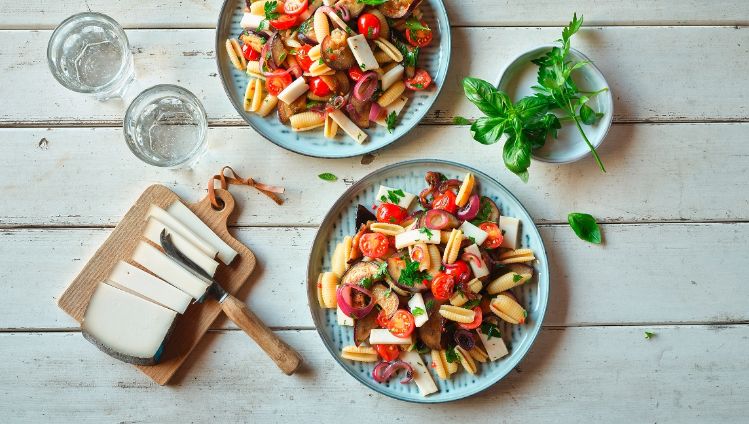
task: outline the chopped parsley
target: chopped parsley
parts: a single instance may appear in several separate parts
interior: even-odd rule
[[[446,351],[445,358],[446,359],[448,363],[453,363],[458,361],[459,359],[454,347],[450,346]]]
[[[387,2],[389,0],[357,0],[357,3],[373,6],[381,5]]]
[[[366,71],[367,69],[366,70],[366,66],[365,64],[361,64],[359,65],[362,70]]]
[[[523,277],[519,274],[514,274],[513,277],[513,282],[516,283],[522,279]]]
[[[359,285],[369,290],[372,286],[374,282],[374,279],[371,277],[365,277],[360,281]]]
[[[374,275],[367,277],[363,278],[359,284],[366,289],[370,289],[375,281],[379,281],[386,275],[388,271],[388,267],[386,262],[382,262],[379,266],[377,271]],[[389,296],[390,289],[388,289],[386,296]]]
[[[493,324],[488,322],[485,322],[481,324],[480,329],[481,333],[485,334],[487,337],[487,339],[491,339],[493,337],[497,337],[497,338],[501,337],[501,333],[496,325]]]
[[[431,31],[431,30],[428,25],[427,25],[412,17],[407,20],[405,24],[407,28],[413,31],[417,31],[421,30],[426,31]]]
[[[391,296],[392,292],[392,287],[390,287],[386,290],[385,295],[386,298]]]
[[[368,31],[367,39],[368,38],[372,38],[374,33],[374,27],[370,26],[367,31]]]
[[[322,57],[318,60],[318,65],[323,65],[324,63],[324,61]]]
[[[435,305],[435,301],[432,299],[431,299],[427,301],[425,306],[427,311],[429,311],[433,309]]]
[[[480,301],[480,299],[476,299],[466,302],[463,306],[463,308],[468,309],[472,309],[479,305]]]
[[[424,88],[424,84],[420,83],[414,83],[416,84],[412,84],[412,86],[418,89],[422,89]]]
[[[475,218],[470,221],[473,224],[477,226],[484,222],[489,221],[489,217],[491,214],[493,209],[491,204],[491,200],[486,197],[481,197],[479,211]]]
[[[391,203],[395,204],[399,204],[401,198],[405,197],[405,194],[402,189],[398,189],[396,190],[388,190],[387,193],[387,198]]]
[[[326,172],[326,173],[319,174],[318,177],[323,180],[333,182],[338,180],[338,177],[335,175],[331,173]]]
[[[645,339],[650,339],[654,337],[655,335],[655,333],[647,331],[645,331]]]
[[[387,129],[389,133],[392,133],[395,127],[397,119],[397,115],[395,111],[392,111],[387,117],[386,119]]]
[[[417,307],[413,309],[412,308],[411,312],[414,317],[423,315],[426,313],[425,310],[420,307]]]
[[[397,283],[410,287],[414,287],[416,283],[419,283],[426,279],[427,280],[431,280],[432,277],[425,271],[419,271],[419,262],[412,261],[407,256],[405,257],[406,265],[402,270]]]
[[[264,9],[265,19],[269,21],[279,18],[280,14],[277,10],[278,2],[275,0],[269,1],[264,4]]]
[[[467,239],[470,240],[472,244],[477,244],[477,243],[474,237],[470,236],[467,236]]]
[[[432,231],[428,228],[426,227],[422,227],[419,231],[419,233],[424,234],[429,238],[431,239],[433,235]]]

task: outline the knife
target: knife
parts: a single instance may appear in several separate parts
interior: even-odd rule
[[[241,301],[224,290],[219,283],[199,266],[187,257],[175,246],[166,230],[162,230],[160,237],[161,245],[167,255],[188,270],[210,284],[205,293],[218,301],[224,313],[238,326],[256,342],[286,375],[291,375],[298,370],[303,361],[301,355],[283,341],[269,328]]]

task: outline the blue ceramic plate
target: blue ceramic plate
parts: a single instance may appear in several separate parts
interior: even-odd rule
[[[426,69],[433,78],[435,85],[429,91],[413,92],[407,89],[407,94],[411,99],[402,112],[393,134],[378,125],[366,130],[370,137],[361,145],[341,132],[335,140],[324,139],[322,129],[298,133],[292,131],[290,127],[279,122],[275,112],[264,118],[244,111],[242,105],[248,78],[245,73],[237,70],[231,64],[226,54],[225,42],[227,38],[236,37],[241,33],[240,23],[245,2],[241,0],[225,0],[218,23],[216,37],[216,55],[220,78],[227,94],[236,110],[249,125],[263,136],[275,144],[289,150],[305,155],[324,158],[337,158],[361,155],[383,148],[404,136],[422,120],[434,103],[444,84],[450,60],[451,40],[450,28],[446,11],[441,0],[425,0],[421,7],[426,21],[434,31],[434,40],[429,47],[421,51],[418,66]]]
[[[548,263],[542,239],[529,214],[517,199],[503,186],[482,172],[451,162],[432,160],[418,160],[399,163],[381,169],[367,176],[348,189],[327,214],[317,234],[312,248],[308,266],[308,298],[312,317],[321,338],[335,360],[352,376],[373,390],[399,400],[424,403],[440,403],[464,398],[488,388],[509,373],[527,353],[540,329],[547,305],[549,292],[549,278]],[[411,193],[419,193],[426,185],[424,178],[427,171],[438,171],[450,178],[462,178],[470,171],[478,178],[480,194],[492,198],[497,204],[503,215],[515,217],[521,220],[522,247],[533,249],[537,260],[534,264],[536,274],[532,280],[513,290],[519,301],[528,311],[528,322],[524,325],[506,325],[500,330],[510,351],[509,355],[497,361],[479,364],[479,372],[474,376],[462,369],[449,380],[441,381],[433,371],[433,378],[441,391],[425,397],[421,396],[415,384],[400,384],[398,377],[385,384],[379,384],[372,379],[371,374],[374,364],[354,362],[342,359],[339,354],[344,346],[353,345],[353,327],[337,326],[335,309],[321,309],[317,301],[316,284],[319,273],[331,269],[331,257],[337,243],[341,242],[345,235],[352,235],[356,232],[355,223],[355,212],[358,204],[371,205],[375,203],[376,193],[380,185],[400,188]],[[428,354],[422,356],[428,365],[432,360]]]

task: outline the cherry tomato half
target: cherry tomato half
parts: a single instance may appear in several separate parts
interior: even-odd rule
[[[309,72],[311,66],[313,62],[312,59],[310,59],[308,54],[312,47],[310,45],[304,44],[300,48],[296,49],[296,58],[298,63],[302,68],[305,72]]]
[[[363,72],[358,65],[354,65],[348,70],[348,74],[351,79],[355,82],[360,80],[363,75]]]
[[[283,5],[284,13],[295,16],[304,13],[308,8],[308,0],[286,0]]]
[[[436,195],[434,199],[432,207],[435,209],[441,209],[454,214],[456,213],[458,208],[456,204],[456,194],[451,190],[446,190],[444,193]]]
[[[381,23],[378,17],[373,14],[369,13],[364,13],[359,17],[357,22],[358,26],[359,33],[363,35],[368,39],[373,40],[378,38],[381,31]]]
[[[497,224],[490,222],[485,222],[481,224],[478,227],[489,235],[482,245],[484,247],[487,249],[494,249],[499,247],[503,242],[503,236]]]
[[[397,345],[390,344],[384,345],[386,344],[375,344],[374,347],[377,352],[381,358],[385,361],[392,361],[398,358],[400,354],[400,350]]]
[[[248,61],[255,61],[259,59],[260,57],[260,53],[255,50],[248,44],[244,44],[243,46],[242,44],[242,51],[244,58]]]
[[[422,69],[417,69],[415,73],[413,78],[405,80],[405,84],[408,89],[415,91],[419,91],[426,90],[430,86],[432,82],[432,78],[426,70]]]
[[[425,47],[430,44],[433,38],[433,34],[432,31],[424,21],[419,21],[419,25],[420,29],[416,29],[406,28],[406,37],[409,43],[414,46],[419,48]]]
[[[453,295],[455,282],[453,277],[444,273],[439,273],[432,281],[431,290],[435,298],[439,300],[447,300]]]
[[[445,266],[445,270],[444,273],[453,277],[455,281],[469,281],[472,272],[467,262],[460,260],[456,260],[453,264]]]
[[[388,251],[389,245],[388,237],[383,234],[376,233],[367,233],[362,236],[358,246],[365,256],[372,258],[383,258]]]
[[[388,223],[392,223],[397,224],[403,221],[408,215],[407,211],[403,208],[397,205],[389,203],[382,203],[377,207],[376,215],[378,222]]]
[[[266,89],[271,95],[276,96],[288,86],[292,83],[292,78],[288,71],[277,69],[270,75],[266,77]]]
[[[385,310],[383,308],[378,314],[376,318],[376,321],[377,325],[381,328],[387,328],[387,325],[389,321],[389,319]]]
[[[415,323],[413,315],[409,312],[405,310],[397,310],[388,323],[388,330],[397,337],[406,338],[410,336],[413,332],[415,327]]]
[[[295,26],[297,22],[297,16],[293,15],[285,14],[281,14],[278,18],[270,21],[271,26],[278,30],[282,30],[289,29]]]
[[[331,89],[322,79],[318,77],[313,77],[309,83],[310,87],[310,91],[315,95],[321,97],[327,96],[331,93]]]
[[[464,329],[470,330],[478,328],[481,324],[483,319],[483,314],[481,306],[477,306],[472,309],[475,314],[474,320],[470,323],[464,324],[466,323],[459,323],[459,326]]]

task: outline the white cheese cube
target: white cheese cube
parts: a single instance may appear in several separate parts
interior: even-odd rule
[[[497,360],[505,356],[509,353],[507,348],[502,337],[493,336],[490,340],[488,336],[481,332],[479,327],[476,332],[480,339],[491,361]]]
[[[463,232],[464,238],[472,238],[474,242],[478,245],[482,245],[488,236],[488,233],[482,230],[468,221],[464,221],[459,229]]]
[[[397,189],[380,185],[376,198],[377,201],[381,203],[392,203],[397,205],[405,209],[409,209],[411,205],[416,197],[416,195],[406,192],[401,190],[404,196],[399,195],[400,193],[393,195],[398,198],[398,202],[395,203],[390,199],[389,192],[394,192],[398,191]]]
[[[412,345],[412,337],[410,336],[406,338],[401,338],[394,335],[387,329],[371,329],[369,341],[370,345],[382,344]]]
[[[468,261],[469,264],[472,269],[475,278],[481,278],[486,276],[490,274],[490,272],[487,265],[484,261],[478,246],[477,244],[473,244],[464,248],[464,252],[468,253],[472,255]]]
[[[441,232],[438,230],[423,231],[423,229],[414,229],[395,235],[395,241],[396,249],[402,249],[420,242],[431,244],[440,244],[441,240]]]
[[[208,256],[212,258],[216,257],[225,264],[230,264],[238,254],[236,251],[223,240],[182,202],[176,201],[167,208],[168,213],[181,222],[186,227],[201,239],[208,243],[217,253],[212,254],[208,253]],[[171,223],[162,221],[167,226]],[[178,231],[180,229],[173,228]]]
[[[219,263],[206,255],[198,248],[188,240],[183,237],[178,233],[155,218],[150,217],[143,235],[149,240],[155,244],[161,246],[161,232],[165,230],[170,236],[172,242],[178,250],[204,270],[209,276],[214,276]]]
[[[255,15],[250,13],[245,13],[239,25],[244,29],[251,30],[256,30],[264,19],[264,16]]]
[[[422,396],[426,396],[433,393],[437,392],[438,388],[424,361],[418,353],[413,351],[409,351],[400,353],[400,359],[410,364],[414,370],[413,381],[417,386]]]
[[[347,42],[349,47],[358,63],[361,70],[365,72],[369,70],[377,69],[381,68],[375,57],[364,35],[361,34],[347,38]],[[383,91],[387,88],[383,87]]]
[[[124,261],[120,261],[114,267],[108,278],[107,284],[109,284],[120,289],[143,297],[150,301],[173,310],[179,313],[184,313],[192,300],[191,296],[160,279]]]
[[[512,217],[500,216],[499,221],[499,227],[502,232],[504,238],[501,247],[506,248],[516,249],[518,245],[520,230],[520,220]]]
[[[395,116],[398,117],[406,105],[408,101],[408,97],[404,95],[392,102],[391,104],[384,108],[386,112],[384,115],[386,117],[395,111]],[[375,123],[383,127],[387,128],[387,121],[385,117],[381,119],[375,120]]]
[[[299,77],[290,84],[283,90],[277,96],[279,100],[287,104],[290,104],[306,93],[308,91],[309,87],[304,78],[305,77]]]
[[[196,299],[200,299],[205,293],[209,285],[208,283],[183,267],[156,248],[145,242],[140,242],[134,251],[132,259],[144,267],[157,276]]]
[[[177,313],[169,309],[104,283],[99,283],[88,305],[81,325],[83,336],[103,351],[113,357],[126,362],[141,365],[150,365],[159,361],[163,349],[163,345],[174,323]]]
[[[410,311],[414,316],[415,326],[420,327],[425,324],[428,320],[428,315],[423,297],[420,293],[415,293],[408,302],[408,306]],[[415,314],[414,311],[419,308],[422,314]]]
[[[338,306],[337,311],[337,321],[338,325],[345,326],[354,326],[354,319],[344,314],[342,310]]]

